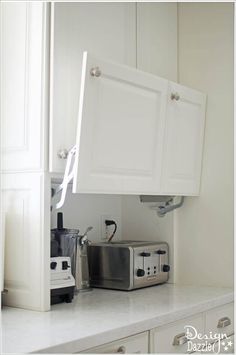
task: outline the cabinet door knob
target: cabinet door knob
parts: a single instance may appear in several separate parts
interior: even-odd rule
[[[93,67],[95,68],[91,68],[90,73],[91,76],[96,77],[100,77],[101,75],[101,69],[100,71],[99,67]]]
[[[175,346],[179,346],[184,344],[187,343],[188,340],[185,333],[181,333],[179,334],[174,337],[173,344]]]
[[[223,328],[228,326],[231,325],[231,321],[229,317],[224,317],[220,319],[219,319],[218,323],[217,328]]]
[[[121,354],[125,354],[126,353],[126,349],[125,346],[121,346],[117,349],[117,353]]]
[[[176,100],[177,102],[180,98],[179,94],[177,92],[175,93],[171,93],[171,100]]]
[[[62,149],[58,151],[57,156],[61,159],[67,159],[68,153],[67,149]]]

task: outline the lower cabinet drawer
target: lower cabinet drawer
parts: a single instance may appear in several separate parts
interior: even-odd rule
[[[186,335],[187,328],[194,336],[195,332],[203,334],[204,332],[204,319],[203,314],[199,314],[195,316],[183,319],[183,320],[168,324],[164,326],[153,329],[150,332],[150,352],[153,353],[163,354],[164,353],[185,353],[194,351],[191,344],[193,344],[196,342],[202,342],[194,339],[188,342]]]
[[[223,334],[230,335],[234,333],[234,303],[230,303],[210,310],[206,312],[205,334],[210,334],[210,331],[214,337],[214,334]]]
[[[148,352],[148,332],[144,332],[136,335],[121,339],[117,341],[86,350],[81,353],[99,354],[106,353],[113,354],[111,353],[123,354],[127,353],[129,354],[136,353],[147,354]]]

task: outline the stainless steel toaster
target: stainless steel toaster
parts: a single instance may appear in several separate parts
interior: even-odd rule
[[[88,245],[88,255],[90,279],[90,283],[92,287],[96,287],[123,290],[130,290],[158,284],[166,282],[168,280],[170,267],[168,263],[168,244],[163,242],[130,241],[126,240],[107,243],[99,243]]]

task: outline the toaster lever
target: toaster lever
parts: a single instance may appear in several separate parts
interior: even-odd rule
[[[160,255],[165,254],[166,254],[166,251],[164,250],[159,249],[159,251],[158,249],[156,253]]]
[[[151,253],[147,252],[143,252],[139,254],[141,255],[139,256],[147,257],[151,256]]]

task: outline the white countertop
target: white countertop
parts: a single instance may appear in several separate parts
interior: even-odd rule
[[[233,301],[233,290],[225,288],[182,286],[168,284],[128,292],[97,289],[86,293],[82,293],[75,297],[71,304],[55,304],[50,312],[37,312],[7,307],[2,310],[2,347],[3,353],[18,353],[41,352],[68,353],[77,352],[106,343],[168,323]]]

